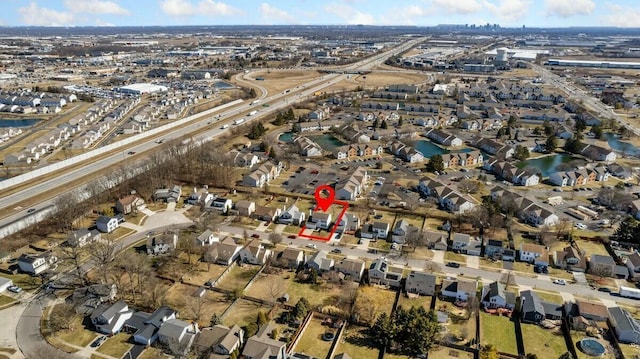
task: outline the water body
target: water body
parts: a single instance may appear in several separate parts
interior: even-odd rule
[[[535,168],[545,177],[552,173],[557,171],[557,167],[561,164],[570,162],[579,158],[566,154],[556,154],[537,158],[519,162],[515,165],[519,168],[531,167]]]
[[[41,121],[41,119],[0,119],[0,128],[21,127],[29,127],[33,126]]]
[[[330,134],[322,134],[324,135],[312,136],[308,136],[308,138],[320,145],[323,149],[327,151],[331,151],[335,150],[335,148],[346,145],[346,144],[334,136]]]
[[[636,157],[640,157],[640,149],[629,142],[621,141],[616,134],[608,132],[604,134],[605,139],[606,139],[608,144],[613,150],[621,152],[627,155]]]
[[[235,87],[235,86],[227,82],[223,81],[217,81],[214,83],[214,87],[220,89],[230,89]]]
[[[425,158],[429,158],[435,155],[440,155],[448,153],[470,152],[474,149],[469,148],[465,148],[453,150],[449,150],[441,147],[428,140],[419,140],[415,142],[415,149],[419,151],[423,154]]]
[[[281,134],[280,135],[278,139],[279,139],[279,141],[287,143],[292,143],[293,141],[293,133],[291,132],[285,132]]]

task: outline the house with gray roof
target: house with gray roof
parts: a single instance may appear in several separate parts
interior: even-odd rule
[[[405,291],[408,293],[431,296],[435,294],[436,279],[437,279],[435,275],[418,271],[411,271],[407,277],[405,283]]]
[[[365,267],[365,262],[360,259],[356,258],[350,258],[348,257],[344,259],[335,263],[333,268],[338,272],[345,274],[345,279],[349,279],[358,282],[362,279]]]
[[[503,308],[512,309],[515,307],[516,297],[515,293],[511,292],[505,290],[505,286],[498,282],[493,282],[486,286],[482,287],[482,293],[481,302],[485,308]]]
[[[194,340],[199,330],[198,326],[196,322],[189,323],[178,319],[170,319],[163,323],[158,332],[158,341],[163,344],[168,346],[172,353],[179,355],[184,355],[189,351]]]
[[[334,260],[327,257],[328,252],[321,250],[310,256],[306,263],[307,267],[310,269],[315,269],[319,273],[328,271],[332,269],[334,265]]]
[[[530,290],[520,292],[520,304],[521,318],[523,322],[528,323],[534,323],[536,324],[542,321],[545,317],[545,309],[541,301],[536,293]]]
[[[624,343],[629,343],[640,344],[640,322],[631,316],[629,312],[619,307],[613,307],[608,309],[609,311],[609,319],[610,319],[619,342]]]
[[[203,328],[196,337],[194,344],[195,352],[201,355],[205,355],[211,353],[223,356],[228,356],[233,352],[239,349],[244,343],[244,332],[239,326],[235,325],[230,328],[223,325],[216,325],[210,328]]]
[[[286,343],[281,341],[275,340],[267,336],[273,331],[273,325],[269,324],[263,326],[256,334],[248,339],[242,352],[245,359],[287,359],[286,351]]]
[[[112,335],[120,332],[125,322],[133,315],[133,311],[129,310],[127,303],[122,300],[110,305],[106,304],[101,305],[94,311],[90,317],[91,322],[93,323],[97,331],[104,334]]]
[[[615,274],[615,270],[616,264],[612,257],[608,255],[592,254],[589,259],[589,273],[600,276],[613,277]]]
[[[461,280],[447,278],[443,280],[441,293],[444,297],[455,298],[455,299],[465,301],[476,296],[477,288],[477,281]]]
[[[176,311],[166,306],[161,306],[152,313],[139,312],[135,312],[130,319],[125,322],[124,327],[126,331],[133,334],[133,338],[136,343],[147,346],[150,346],[158,340],[158,333],[161,326],[168,320],[175,319],[177,315]]]

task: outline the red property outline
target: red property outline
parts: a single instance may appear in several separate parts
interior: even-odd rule
[[[339,224],[347,210],[349,206],[348,202],[344,201],[333,201],[331,205],[337,204],[343,206],[342,210],[336,219],[333,226],[331,231],[328,236],[329,237],[324,237],[312,235],[306,235],[302,233],[306,230],[306,225],[302,227],[298,234],[299,237],[306,238],[314,240],[326,241],[326,242],[330,241],[336,231]],[[318,211],[319,207],[315,206],[314,213]]]

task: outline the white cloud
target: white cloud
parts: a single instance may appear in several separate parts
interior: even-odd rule
[[[31,2],[28,6],[18,8],[18,12],[21,16],[24,25],[46,26],[65,26],[73,24],[74,15],[68,12],[54,10],[38,6],[35,2]]]
[[[285,11],[272,6],[267,3],[261,3],[260,9],[262,16],[265,20],[277,23],[295,24],[300,22],[296,18]]]
[[[557,16],[565,18],[577,15],[588,15],[592,13],[595,8],[595,2],[591,0],[545,0],[545,12],[547,16]]]
[[[395,8],[388,11],[388,15],[381,19],[381,23],[388,25],[420,25],[417,21],[419,19],[436,14],[435,13],[434,9],[430,7],[413,4],[414,5],[409,5],[399,8]]]
[[[95,21],[95,26],[98,26],[111,27],[115,26],[115,24],[108,22],[98,18],[96,18]]]
[[[531,4],[529,0],[501,0],[496,4],[493,3],[487,0],[484,0],[483,3],[486,8],[493,14],[501,19],[501,20],[512,23],[521,19],[524,18],[528,11]]]
[[[470,14],[475,13],[483,9],[481,5],[477,0],[432,0],[432,4],[436,7],[440,9],[447,13],[460,14]]]
[[[634,8],[622,6],[615,4],[607,3],[606,7],[608,11],[603,17],[603,22],[607,25],[622,27],[640,27],[640,8]]]
[[[362,12],[350,6],[342,4],[337,3],[333,3],[325,6],[325,11],[343,20],[342,24],[343,23],[353,25],[360,24],[365,25],[369,25],[376,24],[374,17],[370,14]]]
[[[221,1],[205,0],[200,0],[199,2],[195,3],[190,0],[163,0],[160,4],[161,10],[167,15],[180,17],[181,16],[203,15],[212,16],[226,16],[242,13],[239,9],[233,7]]]
[[[129,15],[130,13],[128,10],[122,7],[117,3],[112,1],[90,0],[84,0],[80,1],[76,0],[65,0],[64,4],[67,9],[73,13],[103,14],[114,15]]]

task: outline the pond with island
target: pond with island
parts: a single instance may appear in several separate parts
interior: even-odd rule
[[[624,154],[629,156],[640,157],[640,148],[639,148],[628,142],[620,140],[619,135],[609,132],[604,134],[604,138],[606,139],[608,145],[615,151],[621,152]]]

